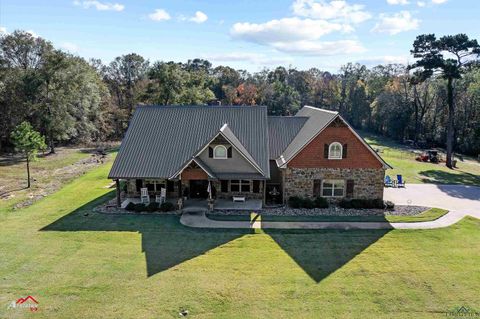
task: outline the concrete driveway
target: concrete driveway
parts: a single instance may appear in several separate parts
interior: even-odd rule
[[[480,213],[480,187],[473,186],[453,185],[418,184],[407,184],[405,188],[386,188],[384,192],[384,199],[389,200],[400,205],[410,205],[434,207],[442,208],[452,211],[458,211],[464,213]]]

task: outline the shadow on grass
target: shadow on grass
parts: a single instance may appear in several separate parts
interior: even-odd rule
[[[457,169],[458,170],[452,170],[451,172],[447,171],[435,170],[428,170],[419,172],[419,175],[423,176],[422,182],[426,183],[445,184],[476,185],[480,185],[480,176],[462,171]]]
[[[142,236],[142,250],[145,254],[147,271],[147,275],[151,276],[203,254],[208,251],[249,233],[251,230],[240,230],[230,231],[195,229],[185,227],[179,223],[179,217],[172,215],[155,215],[105,214],[93,212],[92,208],[113,197],[114,191],[87,204],[64,216],[47,226],[40,231],[116,231],[139,232]]]
[[[330,230],[320,230],[316,231],[310,230],[295,231],[277,230],[269,229],[264,232],[271,236],[286,253],[314,280],[318,283],[354,258],[363,251],[387,234],[390,230],[386,229],[382,230],[350,230],[346,231]]]
[[[145,255],[147,272],[147,276],[151,276],[194,258],[206,252],[252,232],[250,229],[202,229],[186,227],[180,224],[178,216],[170,215],[158,215],[104,214],[92,212],[92,208],[113,197],[114,191],[98,198],[44,227],[40,231],[118,231],[139,232],[142,236],[142,250]],[[341,231],[322,231],[304,230],[300,231],[274,230],[268,229],[263,232],[273,238],[284,251],[317,283],[341,267],[385,235],[390,230],[368,231],[361,230]]]

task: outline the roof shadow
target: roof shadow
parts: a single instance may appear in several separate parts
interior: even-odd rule
[[[275,230],[269,229],[264,232],[269,234],[288,255],[314,280],[318,283],[340,268],[377,241],[390,231],[389,229],[379,230],[309,230],[295,231]]]
[[[116,231],[139,232],[142,236],[142,250],[145,255],[147,277],[152,276],[203,254],[210,250],[218,247],[254,231],[250,229],[203,229],[186,227],[180,224],[178,216],[166,215],[103,214],[91,211],[94,207],[113,197],[113,191],[88,203],[44,227],[39,231]],[[272,237],[285,252],[317,283],[343,266],[386,234],[390,230],[350,230],[346,231],[324,230],[282,230],[264,229],[264,233]]]
[[[105,214],[93,212],[92,208],[104,201],[113,197],[111,193],[94,200],[44,227],[39,231],[116,231],[139,232],[142,236],[142,250],[145,255],[147,276],[149,277],[203,254],[210,250],[250,233],[250,230],[237,230],[231,231],[187,228],[179,223],[179,217],[172,215],[161,216],[157,215]]]

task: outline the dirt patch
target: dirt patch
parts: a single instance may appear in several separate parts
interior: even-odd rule
[[[12,209],[17,209],[32,205],[36,201],[53,193],[59,189],[66,183],[83,174],[89,170],[98,166],[106,162],[110,156],[103,148],[98,150],[92,149],[85,150],[84,148],[58,148],[56,154],[40,156],[40,161],[32,163],[31,175],[32,187],[29,189],[26,188],[26,177],[25,164],[23,159],[11,155],[0,158],[0,201],[4,202],[4,205],[0,202],[0,206],[10,205],[13,203]]]

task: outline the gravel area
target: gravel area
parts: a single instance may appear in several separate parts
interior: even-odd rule
[[[344,209],[337,206],[332,206],[325,209],[313,208],[315,209],[295,209],[287,207],[265,208],[259,212],[263,215],[282,216],[382,216],[386,215],[411,216],[419,214],[429,209],[429,207],[418,206],[396,205],[394,210],[372,209]],[[94,208],[94,211],[102,213],[125,214],[154,214],[163,215],[167,214],[172,215],[181,214],[181,211],[161,212],[144,212],[140,213],[128,211],[124,209],[116,207],[116,199],[114,198]],[[243,210],[216,210],[209,212],[209,215],[249,215],[251,211]]]
[[[261,215],[290,216],[382,216],[386,215],[409,216],[417,215],[429,209],[429,207],[417,206],[397,205],[394,210],[372,209],[345,209],[335,206],[324,209],[315,208],[313,209],[295,209],[287,207],[271,208],[266,208],[261,211]],[[208,213],[214,215],[246,215],[250,214],[250,211],[227,210],[223,211],[219,210],[215,210],[215,211]]]
[[[175,211],[165,212],[146,212],[148,211],[137,213],[139,212],[135,212],[124,210],[126,209],[116,207],[116,198],[114,198],[92,209],[96,212],[108,214],[120,214],[143,215],[177,215],[181,214],[181,212],[176,210]]]

